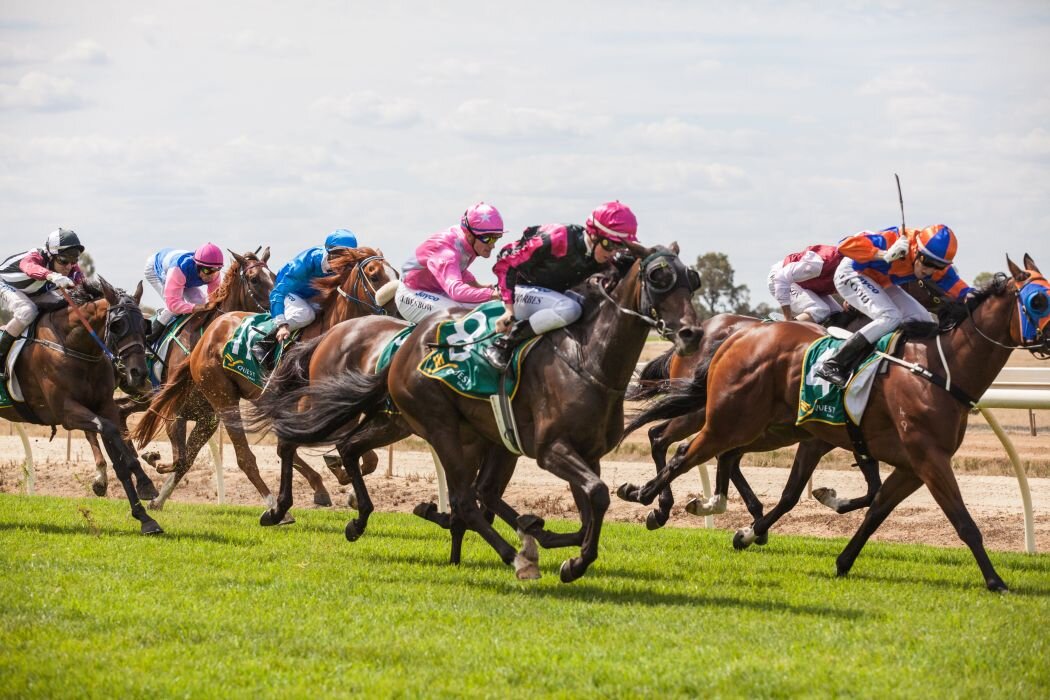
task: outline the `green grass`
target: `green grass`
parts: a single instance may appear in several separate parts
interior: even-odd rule
[[[575,550],[541,551],[542,580],[520,583],[477,536],[468,534],[462,566],[447,566],[447,534],[409,515],[378,514],[361,540],[350,545],[342,536],[347,511],[297,509],[298,524],[273,530],[257,526],[259,509],[172,504],[158,517],[168,534],[143,538],[121,502],[0,495],[0,695],[113,697],[498,696],[619,697],[624,696],[781,697],[785,696],[1046,697],[1050,694],[1050,555],[991,554],[1012,595],[989,594],[968,551],[869,543],[848,579],[834,577],[834,560],[845,541],[773,536],[768,547],[735,553],[727,532],[686,529],[649,532],[637,525],[606,524],[599,560],[581,581],[560,584],[557,566]]]

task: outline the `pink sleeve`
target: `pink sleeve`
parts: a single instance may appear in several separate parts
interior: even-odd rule
[[[183,296],[185,288],[186,279],[183,273],[177,266],[173,266],[168,272],[164,290],[164,297],[166,308],[173,313],[178,314],[187,314],[193,311],[194,305],[184,300]]]
[[[491,296],[491,291],[487,289],[476,287],[466,283],[464,279],[469,273],[460,269],[455,251],[450,250],[443,250],[430,256],[427,261],[427,267],[437,282],[452,301],[476,304],[489,300]]]
[[[20,270],[32,279],[45,280],[52,271],[46,268],[43,264],[43,257],[39,252],[35,251],[23,258],[19,263]]]

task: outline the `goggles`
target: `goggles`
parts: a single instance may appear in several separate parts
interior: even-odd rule
[[[945,270],[951,263],[946,263],[927,256],[924,254],[919,254],[918,259],[923,266],[938,270]]]
[[[491,233],[489,234],[483,234],[475,233],[475,239],[485,245],[491,245],[493,244],[502,237],[502,234]]]
[[[621,249],[625,247],[623,243],[617,242],[605,237],[599,237],[597,242],[605,251],[613,251]]]
[[[71,254],[61,254],[54,256],[55,262],[67,266],[72,265],[78,262],[79,255],[75,253]]]
[[[197,269],[199,274],[206,275],[214,274],[219,272],[222,269],[217,267],[210,267],[197,265]]]

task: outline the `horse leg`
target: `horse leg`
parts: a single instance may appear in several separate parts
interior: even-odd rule
[[[162,486],[158,495],[150,503],[149,507],[153,510],[161,510],[177,485],[193,466],[200,451],[216,431],[218,424],[218,418],[208,405],[200,411],[194,411],[192,417],[196,422],[187,440],[185,436],[186,419],[180,416],[173,424],[173,429],[167,433],[172,446],[174,472],[169,475]],[[182,420],[182,427],[177,426]]]
[[[822,457],[833,449],[833,445],[817,440],[807,440],[800,443],[796,452],[789,476],[777,505],[766,515],[759,515],[750,527],[739,530],[734,534],[733,545],[735,549],[744,549],[753,543],[764,544],[760,539],[767,538],[769,529],[785,514],[797,505],[806,484]]]
[[[739,465],[740,459],[738,457],[737,464],[730,474],[731,481],[743,500],[748,511],[753,519],[753,523],[763,516],[763,505],[745,478]],[[768,536],[765,534],[755,539],[755,543],[761,546],[766,544],[768,540]]]
[[[357,518],[349,521],[345,527],[344,534],[347,540],[351,542],[356,541],[365,531],[368,520],[374,508],[360,469],[360,462],[362,454],[362,446],[355,444],[352,438],[341,442],[336,445],[343,467],[346,471],[353,488],[354,502],[353,506],[358,512]],[[369,449],[365,448],[365,453],[375,454]]]
[[[277,452],[281,462],[280,479],[280,485],[277,498],[272,507],[264,512],[260,518],[260,525],[269,526],[294,523],[294,519],[286,516],[293,502],[293,495],[292,486],[294,461],[297,445],[279,440],[277,446]]]
[[[293,466],[307,481],[314,492],[313,500],[315,505],[326,507],[332,506],[332,501],[320,475],[314,470],[296,452],[293,457]]]
[[[276,501],[269,488],[260,476],[256,459],[250,448],[244,429],[238,405],[234,405],[226,410],[223,415],[223,422],[227,430],[227,433],[234,448],[238,466],[257,490],[267,507],[271,509],[276,509]],[[290,494],[291,484],[289,483],[288,487]]]
[[[740,472],[739,466],[742,456],[742,450],[737,449],[718,455],[717,461],[715,490],[710,499],[704,503],[697,498],[690,500],[685,507],[686,512],[698,516],[707,516],[725,513],[727,506],[728,488],[732,475]]]
[[[657,474],[666,467],[666,454],[671,444],[687,437],[700,429],[704,421],[705,411],[702,410],[674,418],[658,425],[649,431],[651,450]],[[655,508],[646,516],[646,528],[653,531],[665,525],[669,518],[674,502],[672,489],[668,486],[661,491]]]
[[[865,543],[895,507],[921,486],[923,482],[911,472],[896,468],[883,483],[859,528],[836,560],[837,575],[841,577],[848,574]]]
[[[92,489],[96,496],[103,497],[106,495],[108,487],[108,464],[99,444],[97,434],[93,432],[85,432],[84,434],[93,454],[95,466],[95,476],[92,483]]]
[[[823,487],[813,490],[813,495],[816,500],[840,514],[851,512],[858,509],[870,506],[881,486],[881,479],[878,460],[870,459],[859,459],[857,465],[865,478],[867,490],[864,496],[851,499],[838,498],[835,489]]]
[[[580,578],[598,557],[598,546],[603,519],[610,502],[609,489],[599,477],[600,466],[588,464],[566,440],[557,439],[542,447],[538,455],[538,462],[541,467],[579,488],[586,501],[581,506],[581,522],[584,532],[579,557],[565,560],[560,569],[561,582],[568,583]]]

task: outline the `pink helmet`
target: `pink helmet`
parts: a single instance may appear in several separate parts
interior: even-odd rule
[[[466,210],[461,220],[461,227],[472,233],[482,235],[501,235],[505,233],[503,220],[498,210],[494,207],[483,202],[479,202]]]
[[[224,257],[220,248],[212,243],[208,242],[199,247],[195,252],[193,258],[194,262],[202,267],[217,268],[223,267],[224,261]]]
[[[594,210],[586,223],[587,231],[595,236],[606,238],[618,243],[631,242],[637,242],[637,220],[630,208],[616,200],[601,205]]]

